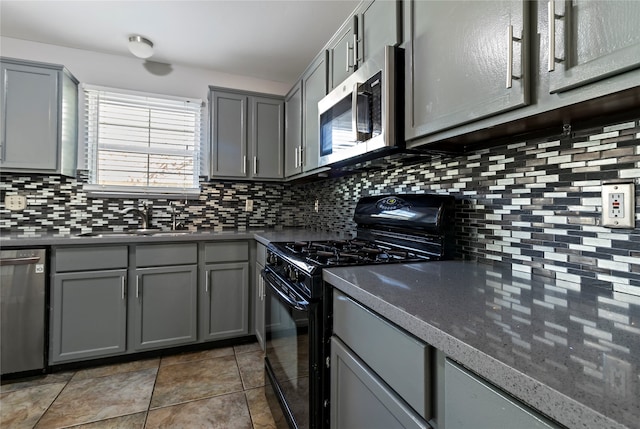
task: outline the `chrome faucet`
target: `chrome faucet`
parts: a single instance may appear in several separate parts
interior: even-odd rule
[[[120,211],[120,214],[124,214],[133,213],[141,218],[141,229],[147,229],[149,224],[150,212],[151,214],[150,208],[148,208],[146,204],[143,204],[143,209],[135,208],[134,207],[123,209],[125,210]]]

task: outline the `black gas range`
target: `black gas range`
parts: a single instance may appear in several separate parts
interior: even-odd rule
[[[269,382],[268,397],[274,417],[281,428],[327,428],[329,414],[328,369],[325,365],[331,332],[329,309],[330,293],[323,285],[321,269],[342,266],[420,262],[453,258],[455,249],[454,228],[454,198],[449,196],[426,194],[406,194],[363,197],[357,204],[354,215],[357,226],[357,235],[350,239],[270,243],[267,249],[267,264],[263,273],[267,294],[265,326],[267,345],[265,365]]]

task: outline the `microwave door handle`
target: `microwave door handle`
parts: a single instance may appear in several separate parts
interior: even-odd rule
[[[358,142],[358,96],[359,84],[355,83],[353,88],[352,97],[352,134],[354,142]]]

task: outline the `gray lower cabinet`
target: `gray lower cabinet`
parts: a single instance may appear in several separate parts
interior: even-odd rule
[[[0,102],[2,109],[0,129],[0,168],[6,172],[22,172],[55,173],[75,176],[77,153],[77,89],[78,81],[62,66],[4,58],[0,58],[1,71]]]
[[[524,405],[517,402],[505,394],[451,360],[446,359],[444,373],[445,404],[444,429],[506,428],[531,428],[559,429],[560,427]]]
[[[336,337],[331,338],[331,360],[330,425],[332,429],[342,429],[365,428],[369,429],[408,428],[431,428],[428,424],[410,408],[406,404],[395,392],[346,346]]]
[[[265,349],[265,283],[261,275],[261,271],[264,269],[266,261],[266,246],[260,243],[257,243],[256,254],[255,275],[254,283],[256,286],[254,292],[254,331],[259,344],[264,351]]]
[[[54,364],[117,355],[125,352],[127,348],[127,317],[128,283],[127,279],[128,247],[121,245],[102,246],[53,247],[52,252],[51,273],[49,363]]]
[[[640,33],[638,27],[640,20],[640,1],[560,1],[552,0],[547,2],[548,16],[554,18],[547,28],[547,67],[550,73],[550,92],[561,92],[640,67]]]
[[[197,265],[190,265],[141,268],[135,269],[134,297],[135,301],[133,318],[134,330],[134,347],[138,350],[152,349],[191,343],[197,341]]]
[[[202,311],[201,318],[203,338],[207,340],[216,340],[249,335],[249,262],[235,262],[237,263],[216,264],[206,265],[205,270],[206,281],[205,288],[205,298],[202,302],[201,307]]]
[[[117,355],[125,352],[127,343],[127,303],[126,290],[127,269],[80,272],[54,274],[51,299],[51,326],[50,363],[57,363]]]
[[[223,88],[210,87],[209,97],[211,150],[210,169],[211,176],[228,178],[281,179],[284,174],[283,149],[284,139],[284,102],[282,98],[269,95],[228,90]]]
[[[529,103],[528,81],[530,77],[526,64],[529,55],[528,4],[522,0],[492,1],[408,1],[405,25],[409,32],[409,39],[406,43],[405,66],[405,138],[411,139],[461,125],[465,123],[521,107]]]
[[[199,313],[200,341],[210,341],[244,336],[250,334],[249,319],[250,298],[249,257],[249,243],[245,241],[231,241],[227,242],[213,242],[201,243],[199,260],[201,276],[199,302]]]

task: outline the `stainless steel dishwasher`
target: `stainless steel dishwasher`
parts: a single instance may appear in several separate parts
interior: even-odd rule
[[[46,275],[46,249],[21,249],[19,250],[0,250],[0,302],[1,306],[0,371],[2,375],[20,372],[45,369],[45,297]]]

